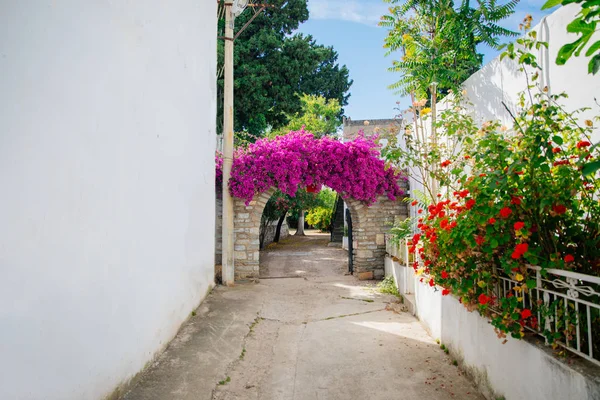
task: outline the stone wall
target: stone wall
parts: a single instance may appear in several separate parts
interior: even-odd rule
[[[400,119],[384,119],[362,120],[358,120],[354,121],[348,118],[345,118],[343,124],[343,141],[348,141],[352,140],[357,136],[359,131],[363,131],[366,137],[370,137],[377,134],[381,137],[385,137],[385,134],[390,133],[398,134],[397,133],[402,122]]]
[[[259,274],[259,266],[260,242],[259,238],[260,222],[265,205],[276,190],[272,188],[267,191],[258,195],[247,205],[243,199],[234,199],[234,231],[235,235],[234,244],[234,255],[235,279],[258,278]]]
[[[389,231],[396,218],[404,219],[408,217],[408,209],[407,204],[398,199],[394,202],[383,196],[374,204],[369,206],[355,200],[346,200],[347,205],[351,212],[353,224],[353,236],[354,270],[359,279],[382,279],[384,275],[384,263],[386,251],[385,240],[385,233]],[[407,186],[403,181],[402,186],[406,192]]]
[[[278,221],[274,221],[269,225],[267,226],[264,240],[263,247],[265,247],[272,243],[273,243],[278,223]],[[280,240],[285,238],[289,236],[289,227],[285,219],[281,227],[280,236]]]

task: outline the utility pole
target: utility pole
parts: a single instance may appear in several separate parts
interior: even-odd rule
[[[233,159],[234,136],[233,117],[233,82],[234,78],[233,63],[233,54],[234,38],[233,34],[234,26],[234,16],[232,12],[232,3],[225,3],[224,72],[224,105],[223,112],[224,116],[223,131],[223,177],[222,190],[223,210],[222,233],[222,283],[230,287],[234,282],[234,201],[229,191],[229,183]]]
[[[229,191],[229,183],[233,160],[234,138],[234,116],[233,112],[234,98],[234,72],[233,59],[234,41],[264,9],[271,6],[267,4],[248,4],[248,0],[235,0],[231,1],[225,0],[224,5],[225,18],[224,47],[224,76],[223,139],[223,171],[222,192],[223,208],[222,231],[222,283],[230,287],[234,282],[234,201]],[[247,6],[259,9],[240,30],[234,37],[234,25],[235,17],[241,14]]]

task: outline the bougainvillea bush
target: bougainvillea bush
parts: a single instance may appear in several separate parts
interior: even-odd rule
[[[361,136],[350,142],[341,142],[331,137],[315,138],[311,133],[301,130],[270,139],[261,139],[245,148],[236,149],[229,186],[232,195],[245,200],[247,205],[256,194],[264,192],[274,186],[283,193],[294,197],[299,188],[311,185],[326,185],[343,196],[369,203],[374,203],[378,196],[386,195],[392,200],[404,194],[398,184],[398,179],[406,179],[379,157],[380,153],[374,139],[368,139]]]
[[[586,120],[583,128],[577,125],[573,115],[565,112],[558,104],[561,96],[550,96],[540,93],[531,107],[526,105],[523,96],[520,105],[523,110],[516,118],[511,131],[497,123],[486,123],[472,135],[477,138],[461,157],[442,163],[450,179],[457,185],[436,203],[419,212],[422,216],[418,225],[422,233],[414,236],[411,251],[420,253],[422,264],[431,277],[430,284],[442,286],[444,295],[455,294],[468,309],[478,309],[482,314],[490,316],[500,336],[508,333],[515,337],[523,337],[525,326],[538,328],[537,312],[554,314],[557,309],[545,310],[542,302],[523,304],[523,297],[536,286],[535,273],[528,266],[541,266],[543,275],[547,268],[557,268],[595,275],[600,272],[600,212],[598,174],[585,176],[580,172],[587,160],[598,155],[589,142],[594,122]],[[519,283],[505,298],[497,298],[498,276],[506,276]],[[567,334],[575,326],[567,324],[560,328],[558,333],[545,332],[551,341]]]

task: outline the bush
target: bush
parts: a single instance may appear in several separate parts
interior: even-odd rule
[[[333,209],[319,206],[310,210],[306,216],[306,220],[308,224],[319,230],[324,231],[328,229],[331,224],[332,214],[332,210]]]
[[[508,333],[515,337],[523,337],[525,326],[538,327],[537,314],[553,316],[557,306],[531,302],[526,307],[523,299],[536,284],[534,271],[527,267],[533,265],[542,267],[542,273],[549,268],[565,269],[596,276],[600,269],[600,204],[598,200],[598,174],[585,177],[581,171],[587,160],[599,153],[591,147],[589,139],[593,123],[587,120],[582,128],[575,123],[574,115],[565,112],[557,103],[561,96],[549,96],[542,93],[537,96],[534,104],[526,108],[523,96],[520,103],[523,110],[515,120],[512,134],[495,122],[485,124],[475,135],[477,139],[462,159],[453,160],[445,166],[458,185],[444,199],[428,207],[426,216],[418,221],[423,235],[415,235],[413,243],[422,242],[421,257],[427,272],[432,275],[431,285],[438,284],[444,287],[444,294],[454,293],[468,309],[478,309],[482,314],[490,316],[500,335]],[[507,276],[518,283],[506,298],[496,298],[495,289],[501,275]],[[553,333],[546,332],[551,342],[575,326],[567,323]]]

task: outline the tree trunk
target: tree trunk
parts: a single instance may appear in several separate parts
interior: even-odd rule
[[[304,228],[304,210],[301,210],[299,214],[297,231],[296,231],[295,235],[299,236],[303,236],[305,235]]]
[[[285,220],[285,219],[287,212],[286,210],[281,216],[279,219],[276,229],[275,235],[274,238],[274,242],[277,243],[279,242],[281,229],[282,225]]]

